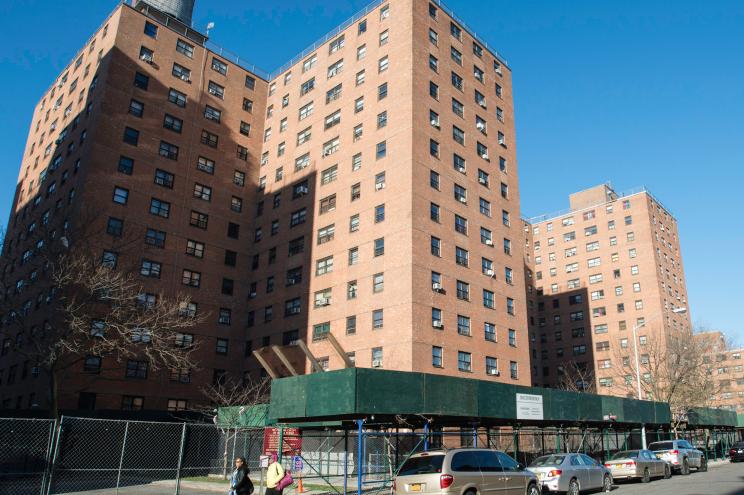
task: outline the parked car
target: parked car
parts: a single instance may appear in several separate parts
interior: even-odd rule
[[[558,492],[563,492],[569,495],[577,495],[581,492],[599,489],[606,492],[610,491],[612,487],[612,475],[606,467],[586,455],[577,453],[558,453],[538,457],[526,469],[536,474],[542,486],[543,491]]]
[[[639,479],[645,483],[649,482],[652,478],[661,477],[667,479],[671,477],[671,466],[665,461],[656,457],[655,453],[648,450],[627,450],[617,452],[604,464],[610,471],[614,480],[623,479]]]
[[[744,461],[744,441],[740,441],[742,442],[737,442],[732,445],[729,451],[730,462]]]
[[[694,448],[687,440],[671,440],[650,443],[647,449],[654,452],[657,457],[669,463],[674,471],[678,471],[681,475],[686,475],[690,474],[690,469],[694,468],[698,471],[707,471],[707,460],[703,452]]]
[[[393,490],[395,495],[424,494],[436,494],[469,495],[496,493],[507,495],[540,495],[540,488],[536,476],[522,467],[519,463],[503,452],[491,449],[473,448],[447,449],[415,454],[405,461],[393,481]]]

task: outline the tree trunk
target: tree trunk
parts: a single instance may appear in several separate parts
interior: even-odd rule
[[[52,419],[59,419],[58,392],[58,377],[57,375],[58,371],[55,364],[52,364],[49,370],[49,414]]]

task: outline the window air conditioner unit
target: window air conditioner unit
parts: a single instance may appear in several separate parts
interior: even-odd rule
[[[385,188],[385,183],[378,183],[375,185],[375,189],[377,190],[380,190]]]
[[[256,292],[251,292],[249,296],[249,297],[254,298],[256,297]]]
[[[436,320],[434,321],[433,321],[432,325],[434,328],[441,329],[443,328],[443,325],[441,321],[437,320]]]
[[[330,305],[330,300],[326,298],[322,298],[318,300],[317,305],[320,306],[326,306]]]
[[[489,160],[489,156],[488,153],[483,153],[481,156],[483,159],[488,161]]]
[[[181,74],[180,77],[183,81],[188,82],[190,82],[190,80],[189,76],[185,74]]]
[[[491,239],[486,239],[485,242],[486,245],[492,247],[495,245]]]
[[[434,119],[431,120],[431,125],[438,129],[440,128],[440,125],[438,121]]]
[[[494,277],[495,274],[493,269],[487,269],[485,272],[486,275],[490,277]]]
[[[479,179],[478,179],[480,184],[487,185],[488,182],[486,178],[484,177],[479,177]]]
[[[464,197],[458,197],[458,201],[464,204],[468,203],[467,202],[466,198]]]
[[[382,367],[382,360],[378,359],[374,359],[373,361],[372,359],[372,367],[378,368]]]
[[[488,375],[495,376],[500,376],[500,374],[499,370],[498,370],[493,369],[488,371]]]
[[[478,122],[476,125],[477,129],[481,131],[484,131],[486,129],[486,125],[484,123]]]
[[[486,103],[485,101],[481,101],[477,103],[480,104],[478,105],[485,109],[486,107]]]
[[[303,195],[308,193],[308,188],[306,187],[300,187],[298,191],[298,194]]]
[[[442,290],[442,284],[440,283],[434,283],[433,282],[432,287],[433,290],[438,292]]]
[[[325,157],[330,155],[332,154],[331,150],[324,150],[323,152],[323,156]]]

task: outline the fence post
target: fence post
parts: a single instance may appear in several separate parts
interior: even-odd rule
[[[424,452],[427,452],[429,448],[429,425],[428,420],[424,425]]]
[[[186,430],[187,424],[183,423],[181,440],[180,445],[179,455],[176,474],[176,478],[175,495],[180,495],[180,485],[181,471],[185,446]]]
[[[56,438],[54,442],[54,450],[53,454],[51,458],[51,464],[49,464],[49,473],[48,484],[46,488],[46,495],[50,495],[52,486],[54,468],[59,449],[61,434],[63,427],[64,420],[64,416],[61,416],[56,432]]]
[[[283,427],[281,424],[279,427],[278,452],[277,453],[278,462],[281,464],[283,456]]]
[[[517,426],[517,428],[513,430],[513,438],[514,448],[515,458],[518,462],[519,460],[519,429]]]
[[[117,476],[116,493],[118,495],[120,483],[122,467],[124,458],[128,434],[129,420],[125,424],[125,429],[120,458]]]
[[[344,428],[344,468],[343,495],[347,495],[348,479],[348,429]]]
[[[358,428],[357,437],[358,437],[357,454],[357,495],[362,495],[362,484],[363,462],[363,426],[364,420],[360,419],[356,420]]]
[[[57,422],[55,418],[53,421],[49,423],[49,435],[47,444],[47,448],[45,460],[45,467],[42,478],[42,482],[40,488],[40,495],[44,495],[45,493],[46,484],[48,481],[49,469],[48,469],[50,460],[52,455],[52,450],[54,447],[54,441]]]

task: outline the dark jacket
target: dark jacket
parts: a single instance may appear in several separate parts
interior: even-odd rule
[[[252,483],[248,475],[250,471],[245,467],[239,468],[241,469],[236,469],[233,473],[233,477],[236,481],[235,486],[231,488],[233,488],[238,495],[249,495],[253,492],[254,488]]]

